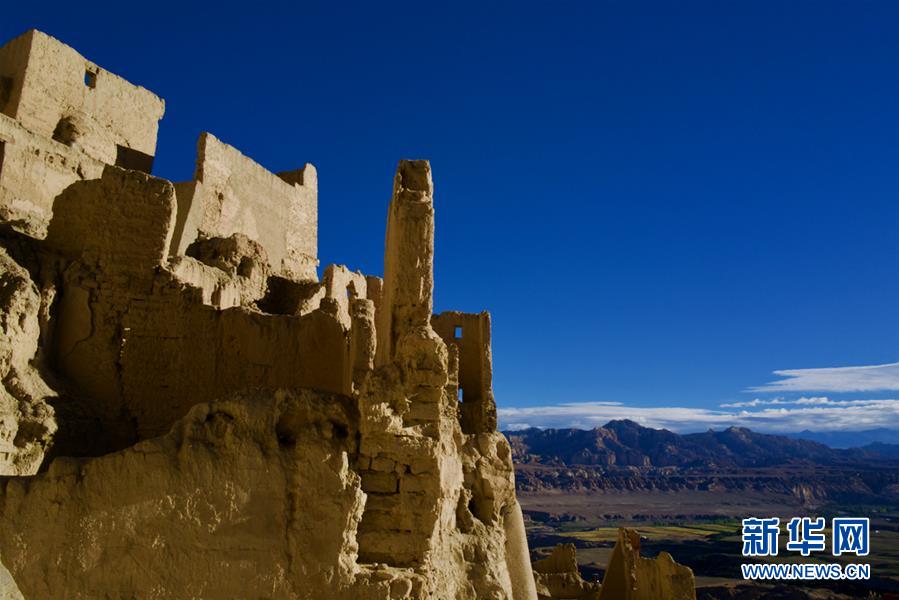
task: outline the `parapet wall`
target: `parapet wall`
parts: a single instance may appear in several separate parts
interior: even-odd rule
[[[316,279],[317,252],[317,177],[314,166],[308,164],[299,170],[277,175],[268,171],[233,147],[220,141],[209,133],[202,133],[198,145],[198,157],[194,181],[177,184],[178,216],[175,234],[171,250],[173,255],[184,254],[188,246],[198,238],[227,237],[236,233],[244,234],[262,244],[276,273],[292,280]]]

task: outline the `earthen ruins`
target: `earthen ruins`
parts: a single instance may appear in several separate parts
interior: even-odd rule
[[[0,47],[0,475],[0,584],[11,598],[442,598],[537,599],[508,440],[498,431],[492,383],[489,314],[433,313],[434,195],[430,164],[421,160],[399,161],[388,211],[383,279],[333,264],[317,272],[317,171],[310,165],[274,174],[208,133],[200,136],[194,180],[174,183],[150,175],[164,101],[99,67],[49,35],[32,30]]]

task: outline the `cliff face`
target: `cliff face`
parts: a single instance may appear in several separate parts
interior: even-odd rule
[[[440,458],[453,462],[452,485],[441,490],[438,445],[418,440],[415,473],[391,464],[390,472],[357,469],[360,416],[352,398],[305,390],[247,391],[214,403],[197,405],[164,436],[149,439],[125,450],[91,460],[56,459],[45,474],[6,482],[0,526],[0,554],[26,598],[152,597],[157,598],[224,598],[247,597],[298,598],[463,598],[514,597],[510,571],[505,530],[518,515],[497,512],[495,523],[482,523],[452,496],[464,489],[463,470],[479,452],[471,446]],[[379,476],[409,491],[365,492]],[[380,447],[375,459],[379,468],[399,455]],[[398,496],[392,511],[382,509],[384,498]]]
[[[333,264],[316,276],[317,175],[311,166],[275,175],[211,136],[201,136],[195,180],[176,184],[148,175],[163,101],[90,63],[70,48],[38,32],[28,32],[0,49],[0,268],[0,473],[7,475],[0,487],[0,559],[25,598],[145,597],[150,598],[536,598],[521,512],[515,494],[511,447],[497,430],[490,376],[489,315],[432,314],[434,210],[431,170],[426,161],[400,161],[389,208],[383,280]]]

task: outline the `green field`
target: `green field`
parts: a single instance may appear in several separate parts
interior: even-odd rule
[[[655,541],[670,540],[701,539],[723,534],[739,534],[740,526],[737,522],[725,522],[723,523],[708,523],[681,525],[654,525],[634,527],[643,538]],[[568,531],[560,532],[560,536],[591,542],[610,542],[614,543],[618,535],[618,528],[609,526],[579,531]]]

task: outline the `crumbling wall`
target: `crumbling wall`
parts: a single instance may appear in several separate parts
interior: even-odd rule
[[[354,272],[349,270],[345,265],[327,265],[322,278],[325,292],[325,297],[332,298],[337,302],[339,309],[338,318],[349,328],[351,320],[351,303],[358,298],[367,298],[367,283],[365,275],[358,271]]]
[[[267,315],[243,306],[220,311],[221,297],[195,286],[195,280],[182,280],[176,275],[184,269],[169,270],[168,252],[175,215],[175,200],[171,183],[109,166],[101,179],[76,183],[60,196],[46,244],[72,261],[64,273],[65,286],[59,302],[60,328],[55,347],[57,367],[78,390],[94,400],[101,420],[111,429],[133,425],[133,432],[122,432],[118,437],[142,439],[165,432],[174,420],[183,416],[194,403],[208,401],[246,387],[309,387],[340,393],[352,390],[348,372],[348,336],[336,316],[320,310],[301,316]],[[235,243],[231,260],[240,266],[247,257],[258,263],[262,255],[243,256]],[[229,276],[227,263],[213,268],[232,281],[239,279],[237,269]],[[215,265],[212,254],[204,257]],[[259,264],[251,269],[267,270]]]
[[[371,299],[356,298],[351,303],[351,323],[349,335],[349,354],[347,380],[352,382],[353,391],[358,392],[366,381],[373,369],[376,352],[375,305]]]
[[[455,311],[448,311],[433,316],[431,321],[435,330],[445,342],[458,348],[458,388],[463,432],[470,434],[496,430],[497,422],[495,402],[492,389],[492,364],[490,332],[490,315],[486,311],[479,314],[472,314]]]
[[[267,292],[268,286],[267,279],[252,277],[245,277],[239,274],[233,274],[203,263],[190,257],[174,257],[169,264],[168,269],[179,281],[199,291],[201,296],[201,302],[205,305],[221,309],[252,305],[261,300]]]
[[[149,172],[155,152],[158,124],[164,112],[164,102],[146,89],[135,86],[87,60],[70,47],[39,31],[31,30],[0,49],[0,75],[12,81],[10,94],[3,111],[33,133],[71,145],[76,145],[87,155],[106,164],[114,164]]]
[[[81,180],[99,178],[103,171],[104,164],[71,147],[33,133],[8,116],[0,114],[0,223],[32,237],[43,238],[53,213],[54,200],[70,185]]]
[[[124,334],[121,318],[130,303],[144,301],[152,292],[154,273],[164,264],[174,210],[174,196],[171,184],[138,172],[106,167],[101,179],[77,182],[65,190],[56,201],[53,219],[48,229],[46,245],[69,261],[62,275],[64,281],[58,303],[54,355],[57,367],[78,390],[94,401],[97,412],[112,430],[123,424],[119,362]]]
[[[128,282],[152,279],[155,270],[165,265],[175,211],[174,191],[170,182],[138,172],[107,166],[99,179],[77,182],[70,186],[55,200],[53,218],[49,226],[46,242],[47,246],[71,259],[81,260],[86,266],[108,273]],[[150,289],[137,290],[148,295]]]
[[[433,278],[433,187],[427,161],[400,161],[388,218],[384,285],[377,311],[377,355],[387,363],[365,379],[360,392],[360,411],[369,418],[362,420],[358,466],[367,500],[359,528],[359,561],[415,568],[430,568],[440,585],[439,598],[510,597],[516,599],[535,598],[521,512],[514,494],[514,473],[508,441],[495,430],[471,437],[462,433],[454,382],[456,363],[449,348],[431,326]],[[459,552],[464,558],[464,567],[460,569]]]
[[[308,164],[301,170],[275,175],[209,133],[203,133],[198,143],[198,155],[195,180],[177,185],[178,215],[171,251],[173,255],[184,254],[188,246],[198,238],[225,237],[241,233],[257,241],[264,247],[276,274],[296,281],[316,279],[317,253],[317,178],[314,167]]]
[[[43,238],[51,218],[56,198],[70,185],[78,181],[98,178],[107,164],[149,172],[155,151],[158,123],[164,111],[164,102],[150,92],[98,67],[64,44],[38,31],[32,30],[0,47],[0,198],[0,221],[29,236]]]
[[[262,245],[242,234],[237,233],[225,238],[209,238],[196,241],[186,248],[188,256],[197,260],[190,260],[186,257],[175,257],[169,264],[169,269],[175,271],[183,281],[188,276],[198,286],[209,292],[209,302],[203,301],[223,309],[233,306],[249,306],[260,300],[266,294],[271,273],[271,267],[267,255]],[[210,275],[216,280],[210,287]]]
[[[385,417],[369,424],[363,423],[358,466],[362,479],[362,488],[369,496],[359,529],[360,561],[401,566],[417,566],[425,562],[441,513],[446,510],[443,501],[441,471],[452,467],[440,464],[439,443],[441,408],[447,406],[448,357],[446,348],[429,326],[433,272],[433,189],[430,179],[430,166],[424,161],[401,161],[397,171],[386,236],[384,289],[377,319],[376,358],[389,362],[388,368],[374,372],[360,390],[362,411]],[[415,292],[423,308],[411,312],[405,303]],[[403,180],[415,182],[417,189],[412,193],[405,191]],[[385,325],[385,315],[402,313],[403,317]],[[417,209],[414,213],[407,209],[413,202]],[[387,327],[390,335],[382,334],[383,327]],[[460,471],[457,458],[454,470]]]
[[[143,303],[132,305],[122,321],[123,327],[128,330],[122,341],[123,350],[120,358],[122,403],[136,423],[138,437],[142,439],[166,431],[174,419],[184,414],[194,403],[222,397],[231,391],[249,388],[305,387],[340,393],[351,393],[352,386],[346,375],[348,360],[348,338],[338,321],[322,310],[299,317],[265,315],[239,308],[221,311],[199,306],[168,303],[162,298],[159,304]]]

